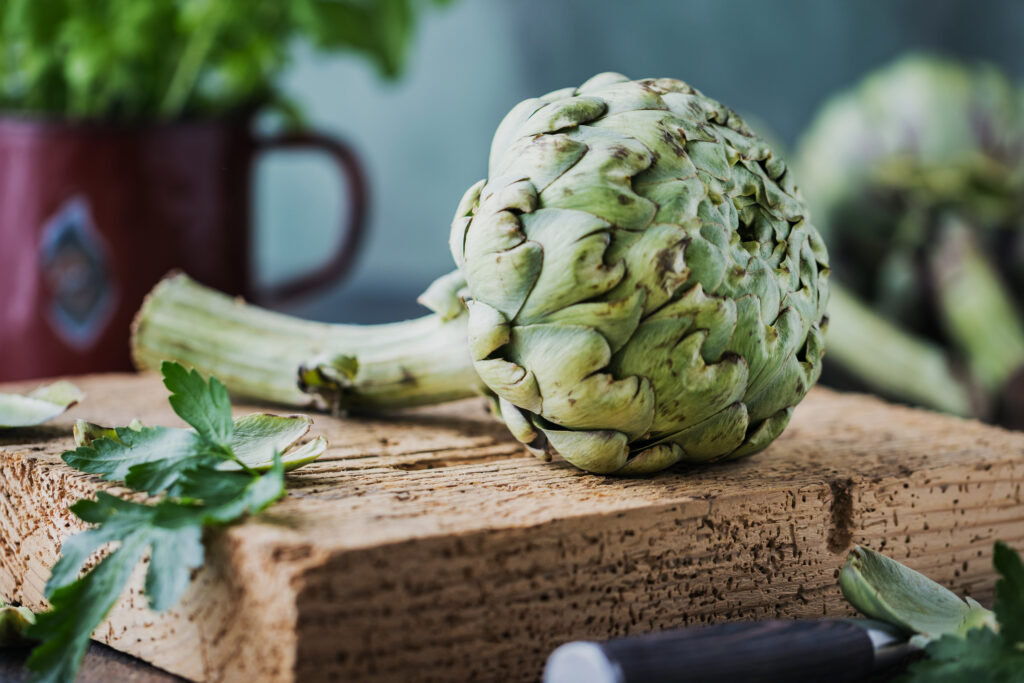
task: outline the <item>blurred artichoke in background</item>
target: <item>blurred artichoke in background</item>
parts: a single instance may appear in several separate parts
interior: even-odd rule
[[[451,246],[459,271],[440,279],[421,298],[436,314],[405,323],[364,327],[309,323],[266,312],[210,292],[180,276],[164,281],[150,296],[135,324],[135,357],[142,368],[173,358],[221,378],[232,391],[280,402],[308,404],[314,396],[329,407],[354,409],[429,403],[468,395],[484,382],[499,414],[515,437],[545,459],[554,453],[591,472],[632,474],[656,471],[680,461],[724,460],[756,453],[782,432],[794,409],[821,373],[823,319],[828,298],[828,257],[785,164],[731,111],[682,82],[668,79],[632,81],[618,74],[600,74],[583,84],[520,103],[503,119],[492,144],[488,178],[471,187],[459,205],[451,231]]]
[[[967,66],[939,57],[913,55],[881,69],[825,105],[798,146],[795,164],[815,217],[829,241],[839,282],[832,300],[829,350],[839,365],[871,387],[893,397],[960,414],[976,416],[1024,429],[1024,167],[1024,103],[1020,89],[992,66]]]

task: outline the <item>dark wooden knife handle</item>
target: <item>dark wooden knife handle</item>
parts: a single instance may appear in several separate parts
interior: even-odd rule
[[[607,657],[620,668],[624,683],[727,682],[791,683],[795,681],[857,681],[869,675],[874,667],[874,652],[869,634],[855,623],[839,620],[770,620],[757,622],[739,622],[655,633],[646,636],[622,638],[599,644]]]

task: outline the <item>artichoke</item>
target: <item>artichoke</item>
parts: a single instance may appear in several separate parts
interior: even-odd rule
[[[934,56],[910,55],[878,71],[825,105],[799,144],[796,163],[815,214],[835,252],[837,277],[850,291],[837,289],[832,302],[832,352],[841,366],[882,393],[951,412],[993,419],[1007,425],[1024,427],[1024,232],[1024,101],[1020,90],[993,66],[968,66]]]
[[[313,397],[327,408],[360,409],[428,403],[469,395],[481,388],[493,398],[494,410],[518,440],[544,459],[556,453],[584,471],[640,475],[678,463],[731,459],[756,453],[778,436],[820,373],[829,275],[826,251],[785,164],[730,110],[677,79],[632,80],[606,72],[581,85],[520,103],[506,116],[494,136],[487,179],[474,184],[459,203],[449,241],[458,270],[436,281],[420,299],[436,313],[405,323],[363,327],[303,322],[258,309],[209,291],[179,275],[159,284],[136,319],[133,347],[138,366],[153,367],[162,359],[175,359],[219,376],[233,392],[306,406]]]

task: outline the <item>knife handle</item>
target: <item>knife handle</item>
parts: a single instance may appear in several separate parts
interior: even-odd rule
[[[791,683],[795,681],[856,681],[872,673],[875,663],[874,647],[867,631],[854,623],[842,620],[771,620],[756,622],[738,622],[676,630],[612,640],[603,643],[575,642],[562,646],[553,652],[545,669],[544,683],[747,683]]]

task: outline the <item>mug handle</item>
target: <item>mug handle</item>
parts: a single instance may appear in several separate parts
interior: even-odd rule
[[[362,239],[367,213],[367,184],[362,165],[353,149],[340,140],[314,133],[300,132],[292,132],[256,140],[255,154],[259,154],[279,149],[309,149],[323,151],[331,157],[343,175],[343,184],[348,186],[341,191],[348,194],[348,209],[345,223],[339,225],[342,235],[337,248],[329,260],[311,272],[303,274],[278,284],[255,291],[254,299],[261,304],[280,304],[311,291],[341,280],[347,275]]]

